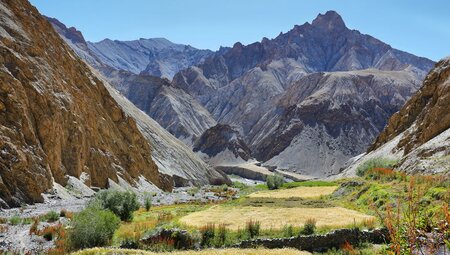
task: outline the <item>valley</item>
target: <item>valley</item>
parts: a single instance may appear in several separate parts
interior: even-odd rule
[[[417,255],[421,254],[440,255],[450,254],[450,111],[450,56],[436,61],[404,51],[351,27],[359,25],[333,10],[324,11],[301,25],[290,24],[289,28],[270,39],[266,37],[245,44],[238,41],[214,51],[173,42],[163,37],[128,39],[105,38],[92,42],[92,34],[70,27],[33,5],[41,0],[0,0],[0,254],[232,254]],[[127,24],[129,18],[121,17],[120,22]]]

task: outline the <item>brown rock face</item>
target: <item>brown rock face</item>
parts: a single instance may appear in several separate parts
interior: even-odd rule
[[[41,194],[51,188],[53,181],[65,185],[67,175],[78,177],[83,171],[90,176],[87,184],[92,186],[107,187],[108,178],[117,181],[119,176],[132,184],[141,175],[158,186],[165,188],[161,183],[157,167],[151,157],[151,148],[137,128],[134,120],[124,114],[102,83],[62,40],[38,11],[25,0],[7,0],[0,3],[0,154],[0,198],[11,206],[18,205],[21,201],[29,203],[42,201]]]
[[[386,127],[369,149],[369,151],[373,151],[403,132],[408,130],[398,144],[397,148],[405,150],[404,155],[438,135],[450,127],[450,113],[448,109],[450,109],[450,59],[439,61],[436,66],[428,75],[424,81],[423,85],[420,89],[405,105],[402,109],[391,117]]]

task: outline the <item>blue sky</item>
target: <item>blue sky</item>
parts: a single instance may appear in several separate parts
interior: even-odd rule
[[[358,0],[194,0],[42,0],[30,0],[42,14],[59,19],[68,26],[74,26],[82,32],[88,41],[98,41],[106,38],[122,40],[130,40],[142,38],[164,37],[176,43],[189,44],[198,48],[217,50],[221,46],[231,46],[238,41],[244,44],[260,41],[262,37],[272,38],[291,29],[294,25],[312,21],[318,14],[334,9],[342,16],[348,27],[373,36],[399,49],[435,60],[450,55],[450,1],[446,0],[376,0],[370,1]]]

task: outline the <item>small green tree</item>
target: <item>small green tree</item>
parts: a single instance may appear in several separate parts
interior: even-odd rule
[[[69,233],[69,238],[70,244],[73,249],[80,249],[93,247],[104,246],[109,244],[114,233],[118,228],[120,224],[120,219],[115,214],[108,210],[104,210],[97,206],[89,206],[85,209],[74,216]]]
[[[119,216],[122,221],[131,221],[133,217],[133,212],[139,209],[140,205],[138,201],[135,193],[129,191],[121,192],[116,190],[110,191],[112,190],[106,190],[98,193],[92,203],[98,203],[103,209],[107,209]]]
[[[284,183],[285,182],[283,177],[279,175],[270,175],[266,177],[267,187],[271,190],[277,189],[281,187]]]

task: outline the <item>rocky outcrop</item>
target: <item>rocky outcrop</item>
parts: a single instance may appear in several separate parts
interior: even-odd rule
[[[120,177],[133,185],[141,177],[164,189],[171,186],[164,183],[152,158],[150,145],[140,132],[134,119],[125,113],[110,94],[104,85],[64,42],[34,7],[24,0],[2,1],[0,5],[0,52],[0,184],[0,198],[11,206],[16,206],[23,202],[29,203],[42,201],[41,193],[45,192],[52,187],[53,181],[64,186],[68,176],[80,177],[83,172],[87,175],[85,182],[88,186],[107,187],[110,179],[118,183]]]
[[[388,123],[385,128],[369,148],[367,153],[354,162],[344,171],[343,175],[352,175],[359,164],[371,158],[378,157],[388,157],[398,159],[397,168],[412,173],[449,173],[448,168],[450,163],[448,159],[450,142],[450,113],[448,112],[449,106],[450,88],[450,59],[448,58],[440,61],[425,79],[422,86],[402,108],[390,118]]]
[[[193,147],[194,152],[196,152],[207,162],[214,166],[223,165],[234,165],[240,163],[246,162],[252,159],[251,151],[246,144],[238,132],[228,125],[219,124],[207,130],[198,138]]]

